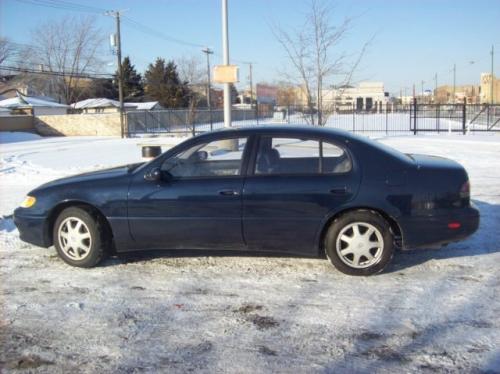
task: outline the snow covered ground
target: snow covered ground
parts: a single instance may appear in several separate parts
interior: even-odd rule
[[[155,142],[169,146],[179,139],[38,138],[34,135],[0,134],[0,372],[38,371],[43,372],[236,372],[500,372],[500,229],[500,136],[405,136],[380,139],[385,143],[406,152],[428,153],[453,158],[467,167],[472,183],[472,196],[481,211],[480,230],[467,241],[438,250],[428,249],[398,253],[389,269],[383,274],[367,278],[348,277],[334,270],[325,259],[262,257],[245,254],[184,253],[168,252],[129,255],[110,259],[98,268],[87,270],[71,268],[58,259],[53,248],[43,249],[20,242],[10,214],[29,190],[46,181],[79,172],[141,160],[138,143]]]

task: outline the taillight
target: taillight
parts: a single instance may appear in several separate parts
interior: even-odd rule
[[[466,199],[470,198],[470,183],[468,179],[462,186],[460,190],[460,198],[465,199]]]

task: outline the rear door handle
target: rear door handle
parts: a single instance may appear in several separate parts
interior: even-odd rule
[[[234,190],[229,190],[230,189],[226,190],[220,190],[219,193],[220,195],[227,196],[235,196],[239,195],[239,192]]]
[[[342,195],[347,194],[347,187],[343,186],[345,187],[340,187],[331,189],[330,192],[331,194],[338,195]]]

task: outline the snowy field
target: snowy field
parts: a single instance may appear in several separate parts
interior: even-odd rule
[[[468,240],[439,250],[424,249],[397,254],[386,273],[368,278],[344,276],[322,259],[253,256],[242,254],[160,252],[153,254],[135,254],[110,259],[98,268],[86,270],[69,267],[57,258],[54,249],[42,249],[21,242],[11,218],[12,212],[29,190],[49,180],[81,172],[141,160],[138,143],[155,142],[169,147],[179,140],[174,138],[141,139],[85,138],[38,138],[34,135],[0,133],[0,367],[0,372],[94,373],[117,372],[222,372],[255,373],[272,372],[445,372],[500,373],[500,367],[500,135],[469,135],[406,136],[385,138],[379,140],[405,152],[440,155],[460,161],[468,170],[472,185],[472,198],[482,212],[480,230]]]

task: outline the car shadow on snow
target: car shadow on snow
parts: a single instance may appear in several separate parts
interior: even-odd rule
[[[242,250],[238,251],[234,250],[206,250],[185,249],[181,250],[147,250],[134,252],[120,253],[99,265],[100,266],[112,266],[124,263],[132,263],[164,258],[189,258],[194,257],[198,258],[211,257],[229,257],[282,258],[295,258],[314,259],[314,256],[298,255],[281,252],[251,251]]]
[[[483,255],[500,252],[500,234],[496,226],[500,220],[500,205],[487,203],[479,200],[473,201],[480,211],[481,217],[480,227],[476,233],[468,239],[462,242],[452,243],[447,246],[437,249],[426,249],[426,248],[403,251],[396,253],[392,262],[386,269],[385,273],[397,272],[429,261],[461,257]],[[104,262],[101,266],[112,266],[124,263],[130,263],[146,261],[161,258],[217,257],[255,257],[278,258],[315,258],[312,256],[291,254],[284,252],[250,251],[218,250],[153,250],[137,252],[122,253]]]

